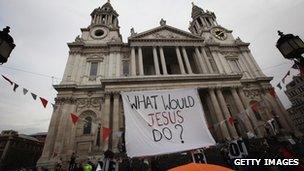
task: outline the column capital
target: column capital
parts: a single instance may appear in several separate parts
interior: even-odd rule
[[[215,88],[217,90],[223,90],[224,88],[224,87],[220,85],[216,85]]]
[[[119,91],[113,91],[112,93],[114,97],[118,97],[117,96],[119,97],[121,92]]]
[[[112,94],[112,91],[108,91],[104,92],[104,94],[105,98],[109,98]]]
[[[236,90],[243,87],[241,86],[243,85],[232,85],[231,88]]]
[[[214,85],[210,85],[209,87],[208,85],[208,90],[215,90],[216,88],[216,86]]]

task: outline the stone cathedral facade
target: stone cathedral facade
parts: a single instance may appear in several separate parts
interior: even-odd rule
[[[269,94],[271,77],[265,76],[256,62],[249,49],[249,43],[245,43],[239,38],[234,38],[231,30],[225,28],[218,24],[214,13],[203,9],[193,4],[189,31],[184,31],[169,25],[162,19],[157,27],[138,33],[132,28],[127,44],[123,42],[120,32],[118,14],[109,2],[97,8],[91,13],[91,22],[89,26],[81,29],[81,35],[68,45],[70,51],[63,78],[60,84],[54,86],[58,93],[54,111],[51,118],[47,137],[42,156],[38,162],[37,166],[52,166],[60,157],[64,162],[69,160],[74,151],[81,159],[102,154],[107,148],[117,153],[117,144],[120,138],[114,133],[124,128],[124,115],[120,91],[159,90],[185,88],[197,88],[199,93],[210,130],[216,141],[230,140],[239,137],[255,136],[260,137],[267,136],[268,133],[265,128],[266,121],[275,117],[281,132],[286,133],[295,131],[286,111],[278,98],[274,98]],[[249,106],[262,100],[264,105],[258,112],[250,111],[239,120],[239,113],[249,108]],[[103,141],[100,135],[99,127],[107,127],[113,129],[108,141]],[[70,113],[75,113],[82,119],[74,125],[71,122]],[[232,125],[226,120],[232,116],[235,121]]]

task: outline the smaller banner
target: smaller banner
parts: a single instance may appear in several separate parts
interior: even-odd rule
[[[245,144],[243,140],[240,138],[241,139],[231,141],[229,144],[229,157],[230,159],[243,158],[247,156],[248,156],[248,152]]]

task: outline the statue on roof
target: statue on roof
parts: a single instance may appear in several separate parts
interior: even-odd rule
[[[166,25],[166,20],[165,20],[162,18],[161,17],[160,24],[162,26]]]
[[[137,34],[134,29],[133,26],[130,30],[131,36],[133,36]]]

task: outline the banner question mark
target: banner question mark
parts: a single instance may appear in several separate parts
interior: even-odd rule
[[[181,143],[184,143],[182,136],[183,132],[183,126],[179,124],[177,124],[176,123],[175,128],[178,129],[177,127],[180,127],[181,130],[180,135]]]

